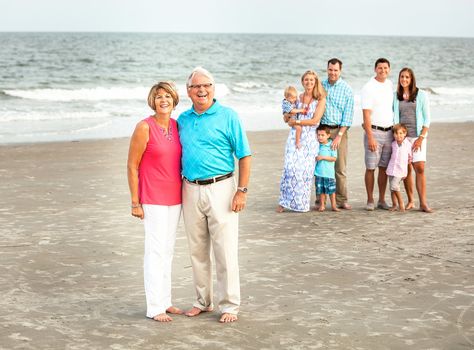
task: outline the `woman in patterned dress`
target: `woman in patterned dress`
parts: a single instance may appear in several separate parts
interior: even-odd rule
[[[284,167],[280,187],[280,195],[279,204],[276,210],[278,212],[282,212],[286,209],[299,212],[306,212],[310,210],[311,190],[315,165],[315,158],[317,154],[318,146],[316,138],[316,128],[325,110],[325,99],[326,93],[322,86],[319,78],[314,71],[308,70],[302,75],[301,81],[305,92],[300,95],[297,108],[302,108],[306,109],[306,113],[300,114],[299,120],[291,119],[289,114],[284,114],[284,121],[290,126],[297,124],[302,126],[301,146],[298,150],[295,145],[295,128],[291,129],[286,143]]]

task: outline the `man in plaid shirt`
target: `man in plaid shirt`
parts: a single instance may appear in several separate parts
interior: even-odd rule
[[[348,145],[348,137],[347,132],[352,123],[354,111],[354,99],[353,92],[350,86],[341,78],[342,62],[338,58],[333,58],[328,61],[327,71],[328,77],[322,84],[327,93],[326,100],[326,109],[320,123],[327,125],[331,128],[332,149],[338,150],[338,155],[335,164],[336,192],[336,201],[339,208],[350,210],[351,206],[348,202],[346,179],[346,165]]]

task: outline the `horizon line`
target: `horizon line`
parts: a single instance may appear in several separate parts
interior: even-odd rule
[[[183,34],[190,35],[202,34],[207,35],[211,34],[216,35],[282,35],[295,36],[299,35],[312,36],[355,36],[378,37],[395,37],[418,38],[449,38],[470,39],[474,39],[474,36],[464,36],[444,35],[440,36],[436,35],[416,34],[411,35],[403,34],[370,34],[352,33],[348,34],[322,33],[295,33],[273,32],[188,32],[184,31],[180,32],[170,31],[117,31],[107,30],[103,31],[87,30],[60,30],[43,30],[39,31],[19,30],[0,30],[0,34],[11,33],[20,33],[31,34],[35,33],[39,34],[56,33],[64,33],[105,34]]]

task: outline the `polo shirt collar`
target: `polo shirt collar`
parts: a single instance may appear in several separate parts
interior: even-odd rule
[[[217,113],[217,112],[220,107],[220,103],[214,98],[213,101],[213,103],[209,109],[204,112],[200,114],[195,111],[194,106],[193,104],[192,108],[192,111],[195,115],[200,116],[208,114],[213,114]]]

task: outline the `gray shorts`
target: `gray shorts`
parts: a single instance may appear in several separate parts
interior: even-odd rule
[[[393,139],[393,134],[391,130],[387,131],[384,131],[372,129],[372,133],[374,137],[377,142],[377,149],[373,152],[368,149],[368,139],[366,133],[364,133],[365,162],[366,169],[373,170],[378,167],[382,167],[386,168],[390,160],[391,152],[391,146]]]
[[[403,179],[402,177],[388,176],[389,180],[389,182],[390,190],[393,191],[399,192],[400,190],[400,186]]]

